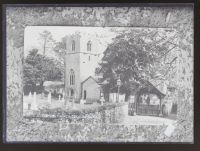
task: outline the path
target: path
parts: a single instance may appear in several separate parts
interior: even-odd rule
[[[168,125],[173,123],[174,121],[175,123],[175,120],[167,119],[162,117],[150,116],[140,116],[142,115],[130,116],[128,114],[128,105],[124,105],[123,108],[123,112],[125,113],[124,122],[123,120],[122,124],[129,125],[164,125],[162,124]]]

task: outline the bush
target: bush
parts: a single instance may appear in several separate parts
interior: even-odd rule
[[[24,117],[28,119],[39,119],[45,121],[56,121],[60,119],[64,119],[69,121],[71,122],[74,118],[77,119],[81,120],[84,119],[88,121],[89,122],[91,122],[96,119],[99,119],[103,122],[105,122],[105,118],[110,118],[111,111],[111,109],[115,109],[125,104],[123,103],[119,104],[115,104],[114,103],[110,104],[105,104],[102,106],[96,106],[92,108],[84,108],[80,110],[74,110],[70,109],[66,111],[66,110],[60,108],[52,109],[47,108],[34,112],[34,114],[25,116]],[[124,114],[122,112],[117,110],[112,110],[116,112],[121,112],[117,114],[115,113],[111,113],[116,115],[114,120],[113,119],[110,119],[109,122],[113,121],[119,121],[115,119],[119,118],[120,120],[120,114]],[[110,113],[107,113],[108,112]]]
[[[59,96],[60,94],[60,97],[64,96],[60,93],[58,93],[54,92],[53,94],[52,92],[52,97],[57,98],[58,100]]]
[[[81,121],[76,120],[76,123],[70,123],[67,121],[60,120],[56,122],[42,121],[38,120],[34,121],[23,119],[23,121],[21,122],[8,133],[8,139],[14,141],[28,141],[35,142],[33,141],[42,142],[70,142],[108,142],[106,141],[113,142],[135,142],[139,141],[150,142],[155,142],[168,141],[164,136],[163,132],[167,127],[164,125],[157,126],[137,125],[133,125],[129,126],[125,125],[109,124],[99,124],[94,121],[90,123],[85,123]]]

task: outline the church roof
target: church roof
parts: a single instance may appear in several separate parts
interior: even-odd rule
[[[89,77],[85,79],[82,83],[82,84],[86,82],[87,80],[92,79],[98,84],[100,84],[98,77],[89,76]]]
[[[158,88],[149,81],[147,80],[141,80],[140,78],[140,82],[142,82],[139,84],[143,86],[140,88],[140,92],[144,92],[142,93],[146,92],[150,92],[156,94],[161,98],[162,98],[166,95],[165,94],[161,92]],[[134,82],[130,82],[133,84],[134,84]]]
[[[90,76],[83,81],[82,82],[81,84],[85,83],[87,80],[92,79],[99,85],[102,85],[108,82],[104,81],[102,82],[100,79],[102,78],[98,76]]]

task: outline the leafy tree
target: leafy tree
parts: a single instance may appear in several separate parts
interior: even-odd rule
[[[58,57],[60,61],[62,66],[61,69],[63,69],[62,72],[64,75],[63,74],[63,79],[62,80],[64,81],[65,72],[64,68],[66,65],[65,55],[66,53],[66,39],[64,36],[60,42],[57,42],[55,43],[54,52],[56,52],[56,54]]]
[[[160,78],[160,76],[157,77],[158,73],[162,75],[166,73],[166,64],[163,66],[161,66],[162,58],[166,57],[167,53],[175,48],[173,44],[169,42],[169,37],[166,31],[162,32],[157,30],[145,30],[141,31],[135,30],[128,31],[124,31],[114,38],[112,43],[108,45],[107,49],[105,50],[103,60],[102,58],[102,63],[100,63],[101,68],[99,72],[103,74],[102,81],[106,80],[109,81],[107,85],[104,85],[105,88],[110,89],[116,88],[116,82],[119,75],[122,82],[121,91],[128,93],[130,92],[130,81],[134,81],[136,87],[142,85],[142,81]],[[173,41],[175,37],[171,36],[171,41]],[[167,32],[172,32],[171,30]]]
[[[35,89],[38,83],[43,90],[43,83],[46,81],[62,80],[63,74],[61,67],[63,66],[59,62],[53,59],[47,57],[43,55],[39,54],[37,49],[33,49],[25,59],[23,74],[24,74],[24,86],[28,86],[32,88],[33,89]]]
[[[57,55],[59,59],[63,62],[64,62],[64,57],[66,53],[66,38],[64,38],[66,37],[62,38],[62,40],[58,42],[55,43],[54,52],[56,52]]]

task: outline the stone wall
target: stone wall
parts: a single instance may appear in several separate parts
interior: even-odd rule
[[[179,79],[180,81],[179,90],[178,107],[179,111],[178,115],[179,121],[185,121],[186,129],[182,129],[178,127],[175,131],[177,135],[188,130],[188,133],[181,137],[176,138],[181,141],[187,141],[191,142],[193,139],[193,78],[193,65],[191,61],[193,57],[193,7],[187,6],[189,7],[131,7],[127,8],[101,7],[85,7],[87,8],[69,7],[6,7],[6,41],[7,47],[6,51],[7,65],[6,63],[7,71],[7,100],[5,100],[7,105],[7,133],[11,131],[22,117],[22,91],[23,83],[22,81],[23,77],[22,73],[23,67],[23,62],[24,30],[26,26],[33,25],[38,25],[42,26],[46,25],[57,26],[61,25],[67,26],[71,25],[90,26],[121,26],[134,27],[169,28],[173,28],[177,30],[178,36],[182,39],[179,43],[180,51],[179,55],[180,57],[180,64],[184,62],[188,66],[187,70],[190,70],[187,77],[181,73]],[[181,56],[182,52],[186,52],[191,57],[190,61],[187,56]],[[180,67],[180,73],[184,70],[184,65]],[[7,135],[7,140],[13,140],[11,136]],[[186,81],[188,82],[189,86],[186,86]],[[181,127],[183,126],[183,122],[182,123]],[[176,137],[174,137],[175,141]]]

